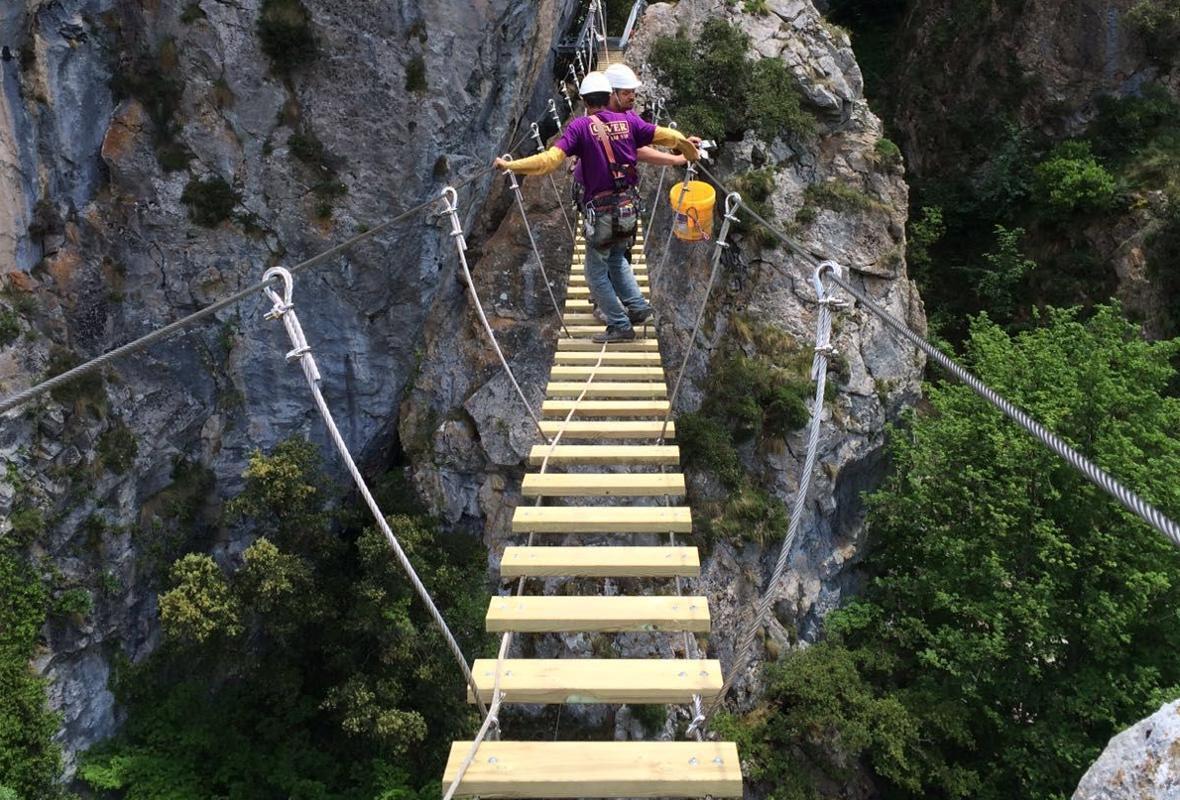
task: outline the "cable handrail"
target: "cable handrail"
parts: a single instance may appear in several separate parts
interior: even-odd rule
[[[0,416],[32,400],[100,369],[117,360],[141,351],[190,327],[202,320],[257,294],[278,278],[262,279],[180,319],[167,324],[116,348],[94,357],[60,374],[47,379],[0,400]],[[435,204],[438,200],[437,194],[432,196],[389,219],[289,268],[292,275],[317,267],[360,244],[389,230],[397,224]],[[489,166],[480,169],[453,185],[456,190],[462,189],[492,172],[495,167]],[[515,151],[528,137],[527,133],[521,135],[508,150]]]
[[[1180,547],[1180,525],[1149,503],[993,389],[972,373],[880,306],[838,272],[830,272],[829,277],[896,333],[916,347],[956,378],[1081,473],[1094,484],[1120,502],[1123,506]],[[815,269],[825,262],[765,218],[743,201],[741,205],[752,217]],[[698,167],[706,176],[724,190],[726,186],[702,164]]]

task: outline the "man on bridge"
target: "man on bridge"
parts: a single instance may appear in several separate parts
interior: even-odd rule
[[[604,73],[590,72],[583,80],[579,91],[586,106],[587,116],[572,119],[561,137],[544,153],[518,160],[495,159],[495,167],[526,175],[545,175],[557,169],[568,155],[579,157],[584,188],[580,203],[585,221],[587,246],[585,272],[590,292],[606,319],[606,330],[592,338],[597,344],[635,339],[633,325],[646,321],[652,312],[635,279],[627,256],[636,232],[640,206],[638,192],[637,153],[639,148],[654,144],[674,148],[690,160],[697,160],[696,137],[690,138],[673,129],[654,126],[631,113],[609,110],[612,87]]]

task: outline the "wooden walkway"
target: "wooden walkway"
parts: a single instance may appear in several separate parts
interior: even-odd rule
[[[629,546],[628,533],[690,533],[691,511],[683,502],[684,475],[664,470],[679,466],[679,447],[657,441],[668,405],[666,380],[653,327],[637,327],[636,341],[611,345],[556,447],[534,445],[528,463],[536,471],[548,455],[546,472],[531,471],[523,480],[524,498],[597,498],[594,506],[523,504],[515,510],[512,532],[520,535],[618,534],[619,546],[552,546],[544,535],[537,546],[505,548],[500,577],[651,578],[657,594],[617,596],[503,596],[491,598],[486,619],[487,631],[521,634],[642,631],[707,633],[711,627],[707,597],[673,595],[666,579],[699,575],[699,557],[695,546]],[[456,794],[494,798],[742,797],[742,778],[736,745],[730,742],[660,741],[484,741]],[[697,694],[708,705],[723,686],[720,662],[712,659],[684,659],[507,659],[500,664],[500,684],[506,703],[690,704]],[[564,314],[572,338],[559,339],[542,412],[546,435],[555,435],[593,372],[601,347],[588,339],[604,327],[593,319],[584,272],[585,247],[579,223]],[[481,701],[491,702],[497,659],[477,659],[472,670]],[[443,778],[444,792],[455,778],[472,742],[454,742]],[[641,229],[634,251],[633,268],[646,295],[648,284]],[[669,424],[666,439],[674,439],[675,425]],[[651,505],[664,497],[669,504]]]

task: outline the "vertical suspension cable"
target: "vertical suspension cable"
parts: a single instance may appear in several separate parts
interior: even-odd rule
[[[787,533],[781,546],[774,570],[755,609],[755,615],[735,647],[735,660],[726,676],[721,690],[705,714],[706,724],[723,701],[730,688],[746,669],[753,655],[753,646],[771,608],[788,562],[792,547],[802,521],[816,464],[829,360],[836,353],[830,342],[832,309],[842,306],[842,302],[830,296],[824,282],[825,278],[840,272],[841,266],[833,261],[824,261],[816,268],[813,275],[819,309],[816,326],[816,339],[811,376],[816,385],[810,420],[806,454],[792,508]]]
[[[576,234],[567,214],[561,195],[554,178],[553,173],[549,173],[547,177],[567,228],[572,240],[576,238]],[[543,153],[546,149],[542,138],[540,132],[538,123],[534,122],[531,125],[531,135],[536,143],[538,153]]]
[[[532,231],[524,203],[519,181],[511,170],[505,170],[504,174],[509,180],[510,187],[514,194],[534,256],[536,257],[539,268],[559,324],[567,338],[573,338],[565,324],[563,315],[547,275],[541,255]],[[506,154],[502,157],[506,160],[511,160],[511,154]]]
[[[445,212],[449,215],[452,225],[451,237],[455,240],[459,260],[470,295],[479,319],[500,362],[513,387],[544,441],[548,441],[540,421],[530,405],[514,375],[497,341],[484,311],[466,260],[466,245],[458,215],[457,204],[457,194],[451,186],[443,190],[441,199],[447,204]]]
[[[282,320],[293,348],[286,355],[287,362],[299,361],[314,401],[335,447],[402,569],[410,580],[415,591],[443,636],[448,648],[459,664],[466,683],[475,693],[476,687],[470,667],[455,638],[389,525],[384,515],[370,491],[336,425],[320,388],[321,376],[293,306],[293,279],[290,271],[282,267],[273,267],[264,274],[264,292],[274,305],[265,316],[267,320]],[[281,279],[284,293],[280,296],[272,287],[270,283],[275,278]],[[486,719],[488,710],[477,696],[478,707]]]

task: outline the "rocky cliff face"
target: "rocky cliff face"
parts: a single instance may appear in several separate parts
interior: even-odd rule
[[[875,147],[882,129],[863,97],[860,74],[846,38],[826,26],[810,2],[769,2],[770,15],[744,14],[721,2],[685,0],[649,6],[626,55],[631,65],[644,65],[654,39],[683,30],[691,39],[709,18],[725,16],[750,34],[752,52],[784,60],[820,122],[820,134],[811,142],[761,141],[754,136],[726,145],[718,171],[727,181],[757,165],[773,164],[775,184],[768,203],[776,220],[785,224],[805,203],[806,186],[838,180],[876,200],[863,211],[848,213],[822,208],[799,235],[807,246],[849,265],[854,280],[898,316],[920,330],[926,325],[920,299],[906,275],[903,257],[906,187],[899,167],[882,164]],[[494,562],[508,543],[512,508],[519,502],[519,473],[536,435],[455,287],[444,313],[433,313],[427,324],[422,368],[401,410],[401,439],[412,447],[415,480],[446,519],[480,522]],[[852,582],[848,568],[864,541],[860,492],[873,487],[881,475],[884,421],[917,396],[923,361],[860,311],[842,313],[835,341],[844,361],[834,400],[825,408],[818,474],[770,635],[772,649],[815,637],[822,615],[838,605]],[[702,337],[692,346],[687,340],[708,283],[710,246],[675,243],[664,263],[667,201],[654,193],[658,172],[650,170],[644,184],[660,208],[648,247],[659,334],[669,380],[687,362],[686,383],[676,411],[694,411],[701,405],[711,354],[733,337],[730,327],[750,318],[780,333],[809,363],[816,309],[808,269],[781,249],[746,244],[744,264],[728,267],[709,307]],[[512,214],[484,244],[475,270],[484,304],[533,405],[538,408],[558,326],[517,214]],[[736,637],[771,570],[779,545],[719,541],[709,553],[697,591],[711,598],[714,626],[708,649],[728,663]],[[743,467],[776,497],[789,502],[798,484],[805,443],[801,429],[764,447],[743,450]],[[546,180],[527,182],[530,212],[539,227],[547,267],[562,289],[569,239]],[[679,637],[637,634],[618,637],[617,655],[628,657],[678,653]],[[708,473],[690,471],[691,503],[701,507],[723,500],[727,493]],[[589,653],[602,644],[589,635],[573,635],[541,644],[546,656]],[[650,72],[641,70],[649,95],[658,88]],[[553,581],[545,591],[566,593],[574,589]],[[597,721],[600,713],[588,708],[585,721]],[[558,193],[569,197],[563,178]]]
[[[182,315],[255,280],[269,264],[290,265],[429,196],[504,148],[522,112],[537,117],[548,95],[550,47],[574,11],[573,2],[509,0],[435,4],[308,1],[307,39],[295,34],[272,62],[260,50],[261,2],[164,4],[103,0],[30,1],[0,11],[13,59],[2,61],[4,100],[0,105],[0,223],[5,307],[18,313],[20,338],[0,350],[0,383],[5,393]],[[139,659],[157,644],[155,597],[161,566],[185,546],[232,555],[242,548],[241,534],[217,527],[217,499],[235,492],[245,457],[294,433],[325,442],[299,373],[281,360],[288,344],[259,301],[245,303],[204,326],[110,368],[102,376],[5,419],[0,441],[7,477],[0,481],[0,513],[37,508],[48,523],[35,548],[54,567],[57,591],[84,586],[96,600],[92,613],[52,619],[38,668],[52,679],[51,704],[65,714],[61,739],[70,756],[114,731],[119,717],[106,683],[116,653]],[[392,450],[404,452],[419,490],[447,523],[484,534],[493,570],[504,545],[526,454],[537,437],[483,338],[456,272],[453,247],[438,221],[419,217],[298,278],[294,298],[344,436],[357,454],[379,462]],[[641,64],[654,38],[723,14],[749,31],[758,54],[784,60],[820,121],[819,136],[805,143],[748,139],[727,145],[720,169],[726,178],[759,164],[774,164],[776,183],[767,202],[778,220],[790,220],[811,184],[838,180],[873,200],[855,212],[819,208],[799,235],[809,247],[842,261],[865,291],[920,330],[925,316],[903,260],[906,189],[900,168],[879,157],[880,124],[868,109],[848,40],[824,23],[810,2],[770,0],[768,15],[745,14],[720,1],[686,0],[647,9],[631,57]],[[770,640],[780,646],[813,636],[824,613],[839,604],[864,533],[859,495],[880,477],[883,422],[916,395],[923,362],[870,318],[851,310],[840,315],[835,339],[843,358],[834,398],[825,408],[819,472]],[[689,364],[680,411],[700,406],[709,356],[739,320],[756,319],[807,358],[816,312],[808,273],[783,250],[750,244],[743,265],[729,268],[709,312],[702,342],[686,342],[708,272],[707,248],[678,245],[653,283],[662,345],[670,369]],[[461,194],[479,295],[527,395],[539,406],[557,326],[519,217],[502,185],[488,178]],[[699,590],[711,596],[717,622],[710,650],[726,660],[778,547],[720,541],[711,552]],[[524,189],[546,267],[560,292],[569,253],[568,236],[548,180],[532,180]],[[803,456],[801,433],[742,451],[744,468],[783,501],[793,497]],[[668,637],[622,636],[625,655],[672,651]],[[693,477],[694,503],[723,499],[721,487],[705,473]],[[553,652],[591,650],[597,643],[578,635],[537,645]],[[664,227],[657,221],[651,261],[658,263]],[[177,541],[178,530],[204,530],[201,542]]]
[[[0,8],[4,50],[0,132],[0,304],[16,315],[19,337],[0,348],[0,386],[6,395],[47,373],[137,336],[255,280],[271,264],[292,264],[430,197],[504,148],[514,123],[550,93],[551,47],[576,9],[564,0],[427,3],[308,2],[302,18],[295,3],[136,3],[119,0],[26,1]],[[140,658],[156,641],[155,595],[162,558],[186,545],[171,540],[178,517],[209,521],[207,546],[232,553],[242,544],[214,525],[216,498],[234,492],[247,454],[296,433],[325,441],[300,376],[281,359],[287,343],[278,327],[261,319],[264,303],[247,301],[217,319],[109,369],[102,376],[5,418],[0,438],[7,478],[0,480],[0,518],[19,508],[37,509],[48,524],[35,549],[54,565],[56,591],[82,586],[96,599],[91,614],[53,620],[37,667],[52,679],[51,704],[65,715],[61,737],[69,755],[112,733],[118,719],[106,682],[115,652]],[[398,407],[433,300],[454,281],[449,239],[421,215],[297,280],[295,298],[341,429],[359,457],[383,454],[395,440]],[[263,5],[295,8],[293,25],[271,33],[290,37],[267,57],[261,49]],[[483,214],[487,180],[460,195],[468,221]]]
[[[1015,132],[1051,143],[1084,135],[1099,113],[1102,99],[1137,97],[1154,90],[1180,102],[1180,63],[1174,43],[1175,7],[1152,0],[1062,3],[1046,0],[1017,3],[960,3],[949,0],[919,0],[911,3],[891,52],[895,62],[882,93],[890,128],[901,145],[916,181],[934,183],[959,174],[981,180],[996,162],[1012,155],[1005,147]],[[1105,267],[1105,281],[1133,315],[1142,320],[1146,334],[1155,338],[1175,335],[1175,320],[1169,318],[1174,288],[1157,276],[1168,265],[1149,270],[1149,240],[1170,214],[1162,180],[1145,192],[1132,187],[1125,214],[1110,213],[1079,230],[1076,248]],[[1104,299],[1105,287],[1091,286],[1092,292],[1062,303]],[[1127,127],[1134,119],[1122,118],[1116,124]]]
[[[1156,713],[1115,736],[1099,758],[1085,773],[1071,800],[1127,800],[1149,798],[1164,800],[1175,797],[1180,788],[1180,700],[1162,706]]]
[[[1070,3],[1067,8],[1052,0],[1038,0],[1017,4],[972,3],[965,8],[949,0],[921,0],[912,4],[901,33],[900,67],[888,90],[896,112],[891,121],[906,142],[907,162],[912,170],[924,174],[951,166],[961,154],[963,133],[969,126],[997,127],[1008,121],[1042,130],[1058,139],[1078,134],[1095,115],[1098,97],[1136,94],[1149,84],[1167,85],[1175,95],[1180,89],[1173,64],[1159,58],[1129,14],[1140,0]]]

